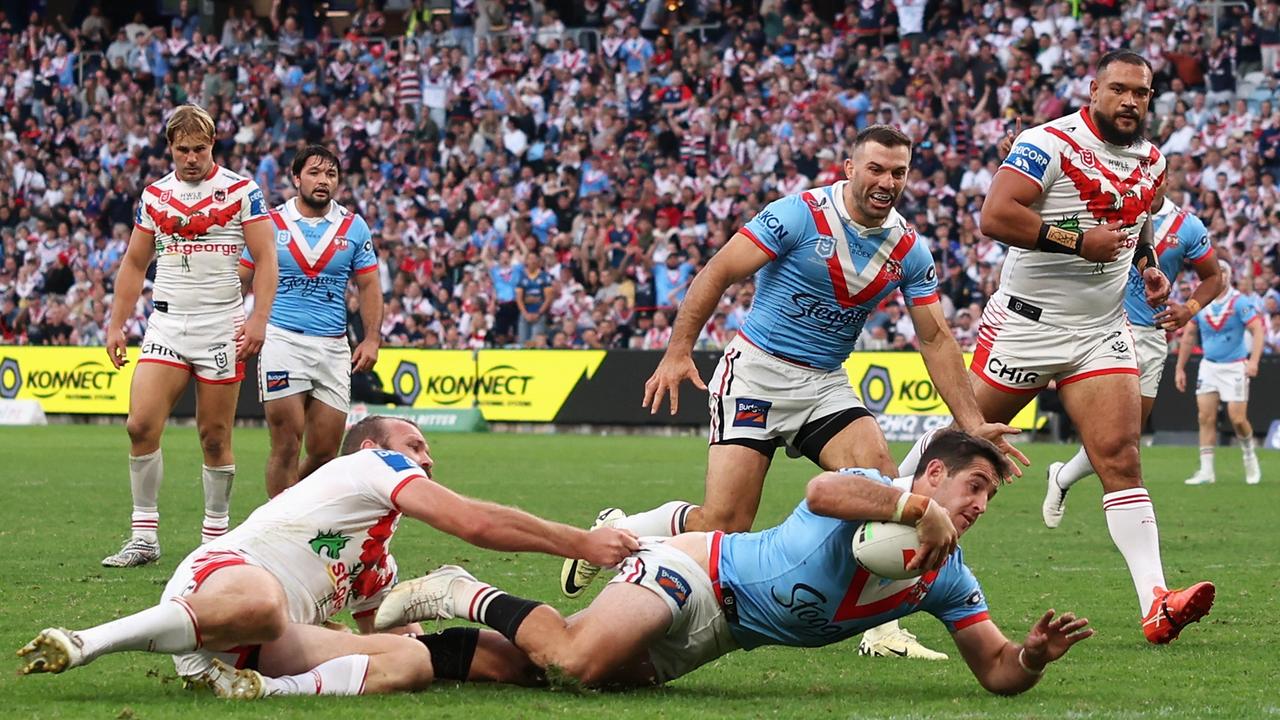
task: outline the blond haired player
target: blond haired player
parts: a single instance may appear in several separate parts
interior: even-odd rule
[[[149,264],[155,257],[154,306],[142,344],[142,354],[132,379],[127,429],[131,442],[129,466],[132,497],[131,537],[118,552],[103,559],[103,566],[132,567],[154,562],[160,557],[158,494],[164,471],[160,443],[166,419],[193,376],[196,385],[196,420],[203,452],[204,519],[202,542],[217,538],[227,531],[230,494],[235,471],[230,439],[245,359],[260,351],[277,283],[277,263],[262,193],[254,181],[218,166],[211,157],[216,127],[211,116],[197,105],[183,105],[172,113],[165,129],[175,170],[144,189],[137,209],[134,228],[115,282],[115,293],[107,334],[107,353],[117,369],[127,362],[123,324],[133,314]],[[237,263],[245,246],[257,263],[254,312],[245,320]]]

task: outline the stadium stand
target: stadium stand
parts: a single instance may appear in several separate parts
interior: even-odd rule
[[[719,3],[712,0],[556,3],[480,0],[398,3],[399,9],[361,2],[340,18],[307,17],[290,3],[277,0],[266,18],[236,4],[220,25],[192,13],[184,0],[179,13],[158,23],[140,13],[121,25],[93,6],[80,17],[0,16],[0,105],[0,343],[102,345],[113,282],[141,187],[171,170],[161,128],[170,108],[197,101],[219,121],[215,160],[258,181],[273,205],[291,196],[286,168],[295,149],[311,141],[334,147],[346,164],[339,201],[365,215],[375,234],[386,304],[383,340],[389,346],[472,348],[512,345],[564,348],[662,348],[689,278],[745,221],[772,199],[839,178],[847,144],[869,122],[894,123],[916,140],[913,168],[899,208],[931,245],[955,336],[971,350],[981,307],[996,285],[1004,248],[980,233],[977,214],[998,162],[995,146],[1006,133],[1070,112],[1088,98],[1089,70],[1100,53],[1123,45],[1140,51],[1156,66],[1157,94],[1149,132],[1170,158],[1169,192],[1203,219],[1219,252],[1268,317],[1268,353],[1280,351],[1280,296],[1276,272],[1280,214],[1280,2],[921,0],[848,3],[832,17],[808,2]],[[913,348],[912,325],[892,299],[867,322],[862,349]],[[724,347],[751,305],[751,282],[731,288],[698,344],[703,350]],[[549,317],[518,335],[509,304],[522,273],[551,292]],[[151,308],[145,292],[127,326],[132,342],[141,338]],[[1175,296],[1187,296],[1194,273],[1174,280]]]

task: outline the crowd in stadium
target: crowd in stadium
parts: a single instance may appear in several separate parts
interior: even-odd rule
[[[345,162],[338,201],[363,215],[374,232],[385,299],[384,345],[417,347],[664,348],[675,311],[699,266],[770,200],[840,179],[847,147],[857,130],[877,121],[900,126],[915,142],[913,166],[898,209],[927,241],[937,262],[946,315],[963,347],[972,350],[981,308],[996,286],[1004,247],[980,233],[977,215],[1000,160],[996,145],[1006,134],[1065,114],[1088,102],[1090,68],[1100,53],[1123,46],[1143,52],[1158,73],[1150,134],[1169,157],[1169,197],[1201,216],[1220,255],[1234,266],[1238,289],[1255,298],[1267,318],[1267,352],[1280,352],[1280,184],[1279,2],[1223,7],[1216,26],[1206,7],[1181,0],[1021,3],[1014,0],[852,3],[836,18],[821,17],[808,2],[721,3],[709,0],[668,3],[586,0],[564,18],[535,2],[454,0],[451,13],[433,13],[419,0],[404,10],[369,2],[339,24],[301,16],[290,3],[277,0],[268,18],[237,7],[214,33],[184,0],[180,14],[153,26],[141,15],[117,28],[95,7],[82,17],[0,17],[0,105],[0,342],[103,345],[114,275],[129,237],[140,190],[172,169],[162,130],[170,108],[191,101],[206,107],[219,124],[215,160],[256,180],[272,205],[290,197],[289,159],[306,142],[324,143]],[[913,348],[912,325],[900,303],[890,300],[867,323],[860,349]],[[724,347],[751,305],[752,285],[732,286],[698,342],[704,350]],[[146,292],[126,326],[131,341],[141,339],[150,307]],[[1174,297],[1186,297],[1193,273],[1174,281]],[[351,332],[362,332],[351,294]]]

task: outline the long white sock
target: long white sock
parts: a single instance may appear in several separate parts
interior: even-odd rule
[[[922,455],[934,436],[942,429],[935,429],[927,432],[919,438],[906,455],[899,467],[898,472],[898,477],[914,476]]]
[[[1215,448],[1211,446],[1202,446],[1200,449],[1200,474],[1211,477],[1214,477],[1214,460]]]
[[[131,519],[131,527],[132,535],[153,543],[157,542],[159,517],[158,508],[158,495],[163,477],[163,461],[161,448],[151,453],[139,456],[129,456],[129,463],[131,490],[133,509]]]
[[[359,654],[339,657],[323,663],[308,672],[297,675],[274,678],[264,677],[266,695],[359,695],[363,693],[371,657],[367,655]]]
[[[1237,439],[1242,449],[1245,459],[1252,458],[1256,460],[1256,450],[1254,437],[1251,434],[1250,436],[1242,437],[1237,436]]]
[[[1057,474],[1056,481],[1061,489],[1067,490],[1077,482],[1090,475],[1094,474],[1094,470],[1083,447],[1081,447],[1073,457],[1064,464]]]
[[[125,651],[141,651],[172,654],[189,652],[199,648],[201,644],[199,629],[195,614],[186,600],[180,597],[176,597],[140,612],[91,628],[76,633],[82,639],[86,662],[104,654]]]
[[[205,512],[202,530],[202,543],[211,541],[226,534],[229,523],[229,501],[235,474],[235,465],[210,467],[205,464],[202,468],[202,478],[205,500]]]
[[[1154,588],[1166,588],[1160,553],[1158,528],[1153,506],[1146,488],[1138,487],[1104,494],[1102,498],[1104,510],[1109,530],[1114,543],[1125,558],[1138,596],[1141,617],[1147,613],[1155,596]]]
[[[671,501],[655,509],[629,516],[617,522],[615,527],[632,531],[638,536],[672,537],[683,532],[688,513],[696,506],[684,501]]]

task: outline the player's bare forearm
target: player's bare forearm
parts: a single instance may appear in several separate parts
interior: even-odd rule
[[[806,487],[806,500],[811,511],[818,515],[845,520],[892,521],[902,491],[857,474],[842,474],[834,472],[825,472],[812,479]]]
[[[1250,331],[1252,345],[1250,359],[1251,365],[1256,368],[1260,361],[1265,345],[1265,327],[1261,319],[1256,318],[1246,326]]]
[[[380,343],[380,336],[383,313],[382,291],[378,272],[372,271],[356,275],[356,281],[361,318],[364,329],[364,341]]]
[[[1180,372],[1185,370],[1185,367],[1195,345],[1198,333],[1195,323],[1189,323],[1184,331],[1179,344],[1176,366],[1176,370]]]
[[[154,254],[153,236],[136,230],[131,236],[125,253],[121,260],[115,281],[110,326],[118,329],[123,328],[125,322],[131,317],[143,287],[146,271]]]
[[[1191,299],[1195,300],[1199,307],[1202,308],[1210,303],[1221,293],[1223,278],[1222,273],[1212,248],[1205,257],[1198,261],[1194,266],[1200,282],[1193,294]]]
[[[971,431],[985,422],[970,383],[960,348],[950,331],[941,309],[941,304],[935,302],[920,306],[911,305],[909,312],[920,343],[920,352],[933,384],[950,410],[961,430]]]
[[[260,221],[251,224],[244,228],[245,242],[254,263],[254,275],[252,284],[254,295],[254,316],[264,319],[269,317],[278,285],[278,259],[274,245],[274,237],[268,223]]]
[[[978,678],[984,688],[993,693],[1003,695],[1017,695],[1030,689],[1038,683],[1042,675],[1030,673],[1022,668],[1019,663],[1019,655],[1022,651],[1022,646],[1007,641],[989,668],[985,678]]]

